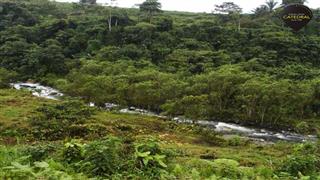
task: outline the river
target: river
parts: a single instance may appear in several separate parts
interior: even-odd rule
[[[275,132],[263,129],[253,128],[246,127],[235,124],[222,122],[212,121],[204,121],[200,120],[196,121],[179,117],[171,118],[171,120],[180,123],[186,123],[190,124],[196,122],[196,124],[210,128],[215,131],[227,135],[237,135],[247,137],[254,140],[264,142],[273,142],[280,141],[295,142],[316,141],[317,137],[313,135],[303,135],[284,131],[280,132]],[[34,96],[40,97],[48,99],[57,100],[64,96],[64,94],[53,88],[40,85],[36,83],[14,83],[10,85],[14,88],[19,90],[24,89],[31,91]],[[161,116],[155,113],[133,107],[118,110],[120,113],[133,114],[137,114],[149,116],[153,116],[168,119],[170,118],[163,116]],[[111,103],[106,103],[106,109],[110,109],[114,108],[119,107],[118,105]],[[90,103],[89,106],[94,106],[94,103]]]

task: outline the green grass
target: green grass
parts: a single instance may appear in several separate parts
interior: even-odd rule
[[[11,89],[0,89],[0,122],[4,124],[10,124],[17,121],[22,122],[26,120],[26,118],[32,114],[34,110],[42,104],[50,102],[51,101],[41,98],[34,97],[29,93],[31,92],[23,91],[19,91]]]
[[[202,151],[213,150],[217,151],[218,155],[222,157],[227,157],[239,156],[234,152],[239,152],[242,147],[211,147],[211,145],[200,141],[201,137],[198,133],[194,131],[195,127],[192,125],[177,124],[168,120],[160,118],[139,115],[125,114],[121,114],[116,112],[98,111],[91,119],[86,122],[89,124],[99,124],[106,127],[115,135],[129,135],[133,137],[153,136],[160,139],[169,146],[175,146],[177,147],[181,144],[188,145],[191,151],[197,153]],[[9,126],[13,124],[18,124],[18,126],[25,126],[28,119],[35,111],[39,107],[43,104],[56,103],[56,101],[49,100],[32,96],[29,92],[13,90],[11,89],[0,89],[0,117],[1,126]],[[270,145],[264,145],[262,149],[259,150],[259,154],[269,156],[282,156],[282,150],[276,149]],[[242,152],[246,157],[255,156],[252,152],[257,151],[256,148],[261,148],[261,146],[250,143]],[[270,146],[270,151],[265,152],[264,148],[269,147]]]
[[[30,92],[26,91],[19,91],[12,89],[0,89],[0,133],[5,137],[0,137],[0,142],[7,144],[15,144],[19,142],[21,138],[23,142],[25,137],[21,137],[21,131],[22,132],[29,128],[28,121],[29,117],[34,114],[35,110],[43,104],[49,103],[53,103],[55,102],[43,98],[39,98],[32,96]]]
[[[186,158],[179,159],[182,161],[186,161],[195,157],[199,158],[203,155],[213,153],[216,158],[236,159],[241,165],[251,167],[267,166],[271,168],[275,165],[270,162],[278,163],[286,157],[286,155],[290,154],[292,151],[293,144],[285,143],[279,143],[272,145],[264,145],[252,143],[245,145],[238,146],[220,145],[213,145],[201,142],[202,137],[194,131],[194,127],[190,125],[177,124],[160,118],[149,117],[145,116],[135,115],[120,114],[108,112],[101,112],[94,117],[94,121],[101,123],[108,127],[114,133],[117,135],[121,135],[126,134],[130,136],[134,136],[137,138],[141,138],[147,136],[152,136],[161,140],[163,148],[180,149],[186,154]],[[117,127],[128,127],[126,126],[133,128],[128,131],[122,132]]]

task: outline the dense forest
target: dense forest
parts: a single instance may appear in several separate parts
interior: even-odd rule
[[[19,80],[35,79],[52,84],[72,96],[79,96],[89,102],[94,102],[101,105],[108,102],[135,106],[171,115],[181,115],[195,119],[218,119],[271,126],[294,124],[298,126],[308,126],[308,121],[316,121],[320,114],[319,90],[319,58],[320,46],[319,29],[320,23],[318,18],[314,18],[310,25],[301,32],[295,33],[284,27],[278,16],[280,9],[270,10],[264,12],[258,7],[252,15],[244,14],[239,17],[240,27],[234,22],[233,9],[228,9],[232,15],[190,14],[167,12],[157,14],[131,9],[121,9],[85,4],[58,4],[42,1],[8,2],[2,2],[0,62],[1,67],[13,72]]]
[[[169,159],[176,155],[183,156],[200,155],[195,152],[177,152],[169,148],[164,149],[154,140],[146,142],[133,142],[129,135],[122,132],[132,130],[132,126],[112,124],[119,132],[104,126],[85,121],[93,118],[94,122],[105,119],[132,119],[136,121],[135,117],[110,114],[102,117],[100,110],[83,105],[92,102],[101,108],[107,103],[113,103],[128,107],[133,106],[171,117],[179,116],[194,120],[216,120],[272,129],[293,131],[304,134],[316,134],[320,129],[320,9],[312,9],[314,17],[306,27],[297,33],[284,25],[280,18],[283,7],[287,4],[305,2],[285,0],[280,5],[271,0],[253,10],[250,14],[242,12],[240,7],[233,3],[227,2],[220,5],[212,5],[213,13],[198,13],[162,11],[160,3],[156,0],[147,0],[136,8],[120,8],[113,6],[114,0],[106,5],[99,5],[93,0],[83,0],[78,3],[59,3],[46,0],[0,0],[0,97],[0,108],[14,108],[11,104],[28,103],[26,99],[32,99],[32,105],[25,105],[33,112],[26,125],[24,121],[18,125],[22,130],[16,129],[14,124],[4,125],[6,114],[2,115],[0,110],[0,135],[9,136],[18,136],[27,142],[42,141],[57,141],[75,137],[89,139],[88,144],[74,140],[63,145],[55,144],[32,146],[21,152],[19,148],[0,148],[0,169],[0,177],[18,179],[46,177],[80,179],[91,177],[119,179],[189,179],[223,179],[295,179],[300,178],[319,179],[320,164],[319,145],[309,144],[298,145],[294,148],[287,144],[278,144],[273,147],[265,147],[250,145],[237,138],[228,140],[195,127],[189,132],[206,140],[215,145],[239,147],[239,152],[247,146],[272,153],[263,155],[261,162],[257,158],[248,162],[236,162],[242,158],[229,160],[225,157],[212,162],[193,159],[183,166],[185,161],[176,158],[173,163]],[[80,98],[76,101],[48,102],[44,105],[24,92],[11,91],[9,83],[23,81],[37,82],[57,88],[71,98]],[[140,117],[148,123],[160,122],[154,128],[165,129],[173,125],[162,121]],[[31,153],[33,160],[26,158],[8,167],[14,159],[22,158]],[[293,149],[287,159],[283,159],[282,149]],[[96,139],[108,135],[100,132],[114,132],[112,137]],[[278,160],[267,165],[268,155]],[[63,165],[58,163],[61,158],[67,169],[63,175]],[[168,133],[177,131],[181,137],[182,130],[172,130]],[[51,154],[54,158],[44,161]],[[9,127],[15,130],[3,130]],[[27,161],[30,165],[21,165]],[[66,176],[71,171],[72,177]],[[253,167],[259,167],[256,171]]]
[[[270,127],[284,127],[293,124],[291,128],[302,127],[314,132],[314,125],[320,114],[319,54],[320,50],[319,10],[314,10],[315,18],[302,32],[293,32],[284,26],[279,17],[282,8],[274,9],[258,7],[253,14],[240,14],[236,17],[237,9],[233,7],[224,7],[230,14],[201,14],[166,12],[152,12],[134,9],[123,9],[86,4],[53,3],[45,1],[3,1],[1,8],[1,23],[0,58],[1,72],[6,75],[5,79],[11,80],[13,76],[20,80],[37,80],[57,87],[69,95],[82,97],[86,101],[102,105],[107,102],[139,107],[174,116],[180,115],[194,119],[217,119],[247,124],[252,124]]]

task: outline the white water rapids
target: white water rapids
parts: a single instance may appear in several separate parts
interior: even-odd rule
[[[263,129],[251,128],[242,126],[235,124],[222,122],[210,121],[196,121],[185,119],[180,117],[176,117],[171,120],[181,123],[188,123],[190,124],[194,122],[199,125],[211,128],[215,131],[218,132],[229,135],[239,135],[251,138],[260,141],[265,141],[272,142],[281,140],[284,141],[294,142],[315,141],[317,140],[317,137],[312,135],[307,136],[283,131],[281,132],[274,132]],[[34,96],[40,97],[48,99],[58,100],[64,95],[60,92],[50,87],[43,86],[39,84],[35,83],[15,83],[10,85],[18,90],[25,89],[31,91]],[[129,114],[138,114],[142,115],[159,117],[168,119],[168,117],[158,115],[158,114],[145,110],[133,107],[129,107],[131,108],[120,109],[119,112]],[[105,106],[106,109],[110,109],[119,107],[120,106],[112,103],[106,103]],[[94,103],[90,103],[89,106],[94,106]]]
[[[41,97],[48,99],[57,100],[64,95],[58,91],[50,87],[43,86],[39,84],[35,83],[14,83],[10,85],[18,90],[25,89],[31,91],[34,96]]]

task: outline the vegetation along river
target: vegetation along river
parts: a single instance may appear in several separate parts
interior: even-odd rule
[[[186,119],[181,117],[175,117],[170,119],[179,123],[195,123],[199,125],[211,128],[215,131],[228,135],[238,135],[261,141],[273,142],[278,141],[298,142],[311,141],[316,141],[317,137],[314,135],[303,135],[284,131],[278,132],[271,131],[263,129],[246,127],[235,124],[222,122],[212,121],[200,121],[202,120],[195,121],[190,119]],[[40,85],[36,83],[15,83],[10,85],[15,88],[19,90],[24,89],[31,91],[34,96],[55,100],[59,100],[60,97],[64,96],[64,94],[53,88]],[[133,107],[123,108],[119,110],[120,113],[133,114],[139,114],[149,116],[156,116],[164,118],[168,118],[146,110],[140,109]],[[111,103],[106,103],[106,109],[110,109],[119,106]],[[91,106],[94,106],[94,103],[90,103]]]

